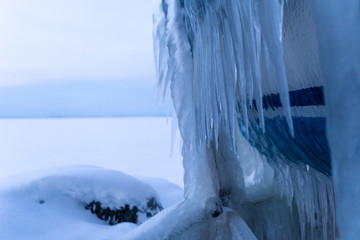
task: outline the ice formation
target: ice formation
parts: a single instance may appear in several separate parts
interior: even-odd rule
[[[335,213],[336,206],[329,147],[326,129],[326,119],[329,118],[329,137],[335,165],[335,182],[338,190],[352,181],[345,177],[345,173],[359,157],[358,128],[359,114],[349,106],[359,103],[359,12],[359,2],[349,0],[345,4],[332,2],[328,5],[317,0],[233,0],[162,0],[158,11],[154,16],[154,51],[159,84],[164,95],[169,87],[183,141],[185,200],[141,226],[139,231],[132,233],[133,239],[140,239],[152,229],[153,239],[335,239],[339,237]],[[346,239],[354,239],[359,228],[358,220],[345,206],[358,192],[358,187],[351,185],[338,193],[343,224],[338,224]],[[350,126],[341,131],[336,130],[334,121],[344,122],[349,113]],[[341,111],[336,103],[338,96],[348,100],[342,100],[347,110]],[[176,216],[167,229],[155,227],[162,221],[168,222]],[[346,163],[340,163],[342,149],[351,155],[345,157]],[[340,79],[348,80],[353,83],[343,88]],[[325,96],[330,105],[329,116],[325,104]],[[349,91],[353,97],[343,97],[345,90]],[[339,144],[339,140],[346,141],[348,147]],[[347,228],[350,215],[354,217]],[[349,171],[353,175],[358,171]],[[336,24],[329,20],[336,19]]]

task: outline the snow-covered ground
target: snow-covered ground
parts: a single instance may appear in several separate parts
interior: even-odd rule
[[[174,150],[170,159],[171,139],[171,119],[161,118],[91,118],[65,119],[0,119],[0,159],[1,163],[0,174],[0,179],[6,177],[28,171],[67,165],[93,165],[124,172],[133,175],[162,178],[183,187],[183,171],[181,159],[179,135],[174,145]]]
[[[137,223],[140,224],[148,219],[147,214],[156,214],[162,209],[149,207],[148,203],[153,197],[164,209],[182,200],[182,189],[175,185],[164,180],[148,178],[140,180],[120,172],[92,166],[68,166],[31,172],[11,177],[0,183],[0,239],[18,240],[27,239],[39,239],[43,240],[54,239],[97,239],[117,239],[138,226],[133,223],[125,222],[109,227],[109,219],[101,220],[85,206],[94,201],[101,203],[101,209],[109,208],[113,210],[124,209],[125,204],[130,205],[130,209],[137,208]]]
[[[103,207],[118,209],[126,203],[144,210],[149,199],[154,196],[165,209],[182,199],[182,189],[176,185],[182,186],[182,168],[179,150],[179,141],[176,141],[172,159],[170,157],[170,126],[164,118],[115,118],[113,119],[17,119],[0,120],[0,157],[1,161],[0,176],[0,239],[28,240],[37,239],[41,240],[56,239],[117,239],[138,226],[132,223],[122,223],[112,226],[101,220],[84,207],[93,200],[101,202]],[[147,218],[142,214],[139,223]],[[102,167],[87,166],[85,165],[96,165]]]

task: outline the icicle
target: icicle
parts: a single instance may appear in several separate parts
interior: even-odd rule
[[[187,37],[190,42],[193,60],[192,93],[196,117],[197,145],[201,148],[209,144],[213,139],[217,141],[220,124],[224,125],[234,141],[234,129],[236,125],[237,107],[238,103],[245,131],[247,135],[249,125],[248,114],[248,107],[257,109],[261,129],[265,129],[262,97],[261,52],[265,53],[264,57],[267,68],[272,64],[284,112],[291,133],[293,133],[292,122],[282,45],[283,1],[200,1],[184,0],[184,16],[187,32]],[[165,26],[157,26],[158,32],[154,35],[157,76],[164,95],[174,73],[176,63],[176,59],[168,57],[174,55],[170,51],[176,51],[175,47],[169,46],[168,33],[171,27],[165,18],[165,14],[161,14],[157,23]]]
[[[265,129],[262,101],[261,70],[260,63],[262,48],[261,42],[271,46],[271,51],[264,50],[269,57],[265,59],[267,66],[273,65],[279,91],[286,119],[291,133],[293,130],[282,46],[282,35],[283,1],[268,1],[261,3],[254,1],[233,1],[197,2],[189,0],[184,2],[185,12],[185,17],[189,40],[191,44],[194,63],[193,84],[193,96],[196,112],[196,120],[198,139],[198,145],[201,147],[210,142],[213,138],[217,141],[219,125],[223,124],[233,137],[234,135],[234,121],[236,114],[236,97],[237,93],[236,85],[238,89],[240,109],[246,132],[249,126],[247,108],[252,107],[257,109],[260,121],[260,128]],[[253,99],[257,103],[253,107]],[[272,11],[264,11],[269,9]]]
[[[267,50],[274,69],[275,74],[277,82],[277,87],[279,91],[284,113],[291,133],[293,136],[293,125],[291,115],[290,103],[288,91],[288,87],[286,75],[285,70],[285,65],[283,57],[282,36],[283,18],[284,4],[284,0],[278,1],[259,1],[259,9],[260,21],[262,28],[262,32],[263,40],[268,47]]]

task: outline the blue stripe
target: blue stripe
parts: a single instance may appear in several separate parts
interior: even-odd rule
[[[289,91],[289,94],[290,106],[324,106],[325,104],[324,95],[322,86],[318,87],[316,87],[300,89],[299,90]],[[263,96],[263,107],[265,110],[278,108],[282,107],[282,103],[281,102],[279,93],[275,94],[271,94]],[[254,99],[253,101],[253,105],[256,111],[257,111],[256,101]]]
[[[259,127],[259,119],[252,119],[249,133],[250,135],[249,141],[255,147],[264,155],[269,157],[269,159],[275,159],[279,158],[285,161],[289,161],[293,162],[306,164],[327,175],[331,175],[331,167],[328,141],[326,135],[326,117],[292,117],[294,129],[294,138],[290,133],[288,125],[283,114],[272,118],[265,117],[265,134]],[[291,107],[298,106],[325,106],[323,87],[312,87],[289,92],[290,103]],[[271,94],[263,96],[263,108],[266,110],[274,110],[282,106],[279,94]],[[252,110],[258,111],[256,104],[254,99]],[[241,125],[241,119],[239,119],[239,125]]]
[[[306,164],[327,175],[331,175],[331,167],[328,141],[326,135],[326,118],[320,117],[293,117],[294,137],[291,136],[286,120],[283,116],[278,116],[274,118],[265,118],[265,134],[258,126],[258,119],[252,122],[249,133],[250,137],[249,142],[255,147],[264,155],[271,159],[275,159],[279,158],[285,161],[289,161],[293,162]],[[239,125],[241,121],[239,118]]]
[[[326,118],[293,117],[294,137],[291,136],[284,117],[277,117],[273,119],[265,118],[266,130],[265,134],[267,134],[280,153],[285,156],[290,160],[294,162],[302,162],[328,175],[331,175],[331,170],[329,150],[328,142],[326,136]]]

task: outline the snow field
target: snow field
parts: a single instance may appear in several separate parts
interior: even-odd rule
[[[26,240],[37,239],[42,240],[55,239],[120,239],[125,234],[136,228],[136,223],[122,223],[112,226],[85,209],[85,205],[93,201],[100,201],[104,207],[117,208],[122,205],[137,206],[140,210],[146,208],[147,201],[152,197],[156,198],[165,209],[183,199],[182,181],[182,166],[178,140],[170,159],[171,129],[165,118],[117,118],[112,119],[0,119],[0,157],[2,165],[0,172],[0,239]],[[146,221],[146,214],[139,217],[139,223]]]

